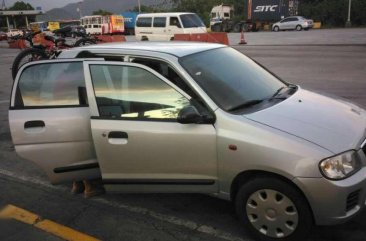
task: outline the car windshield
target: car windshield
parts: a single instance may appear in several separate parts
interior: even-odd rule
[[[184,28],[190,28],[201,27],[205,27],[205,26],[201,19],[195,14],[184,14],[180,16],[182,23]]]
[[[205,91],[219,107],[226,111],[231,111],[239,106],[245,106],[250,103],[254,104],[258,103],[262,100],[267,100],[273,97],[280,89],[284,89],[287,85],[249,58],[237,51],[229,47],[225,47],[194,54],[183,57],[179,60],[181,64],[191,76]]]

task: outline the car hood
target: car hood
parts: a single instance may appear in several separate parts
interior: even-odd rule
[[[366,112],[359,107],[336,97],[332,97],[319,94],[299,88],[297,92],[285,101],[266,109],[250,114],[243,115],[244,117],[257,122],[277,129],[316,144],[336,154],[351,149],[359,149],[362,142],[366,137]]]

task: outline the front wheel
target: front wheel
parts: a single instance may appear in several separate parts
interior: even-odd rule
[[[29,48],[20,52],[16,57],[13,62],[12,67],[12,77],[14,81],[15,79],[19,69],[25,64],[32,61],[48,59],[48,57],[45,51],[40,49],[33,48]]]
[[[273,31],[277,32],[281,29],[277,26],[275,26],[273,29]]]
[[[237,214],[244,225],[249,229],[255,240],[270,241],[297,241],[304,240],[307,236],[313,224],[312,214],[307,202],[301,193],[291,185],[280,179],[274,178],[260,177],[247,182],[241,186],[236,196],[235,203]]]

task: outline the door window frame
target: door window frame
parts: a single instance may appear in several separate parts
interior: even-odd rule
[[[85,59],[79,58],[81,59],[67,59],[47,60],[43,60],[30,62],[25,64],[17,71],[21,73],[22,74],[18,74],[13,84],[11,92],[10,107],[8,107],[12,110],[27,109],[42,109],[69,108],[79,108],[88,107],[88,105],[55,105],[45,106],[17,107],[15,106],[17,102],[17,97],[22,93],[18,93],[19,89],[18,85],[22,75],[23,71],[28,68],[34,66],[48,64],[54,64],[71,63],[80,62],[83,66],[81,70],[84,76],[85,87],[86,83],[84,67],[83,63],[86,59]],[[103,59],[101,58],[91,58],[86,60],[91,62],[94,61],[103,61]]]
[[[172,122],[172,119],[153,119],[123,118],[119,118],[101,117],[99,111],[94,90],[94,87],[91,76],[90,65],[102,65],[128,67],[133,67],[142,69],[152,74],[166,84],[172,88],[189,101],[193,98],[190,96],[177,86],[171,82],[166,78],[162,75],[154,70],[144,65],[135,63],[125,62],[100,61],[99,61],[83,61],[84,70],[84,74],[86,85],[88,99],[91,116],[92,119],[110,119],[121,120],[125,119],[131,121],[141,121],[146,120],[144,121],[161,122]]]

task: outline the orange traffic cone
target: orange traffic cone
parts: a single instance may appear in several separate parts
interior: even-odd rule
[[[247,44],[247,43],[245,39],[244,32],[242,29],[241,34],[241,38],[239,43],[240,45]]]

